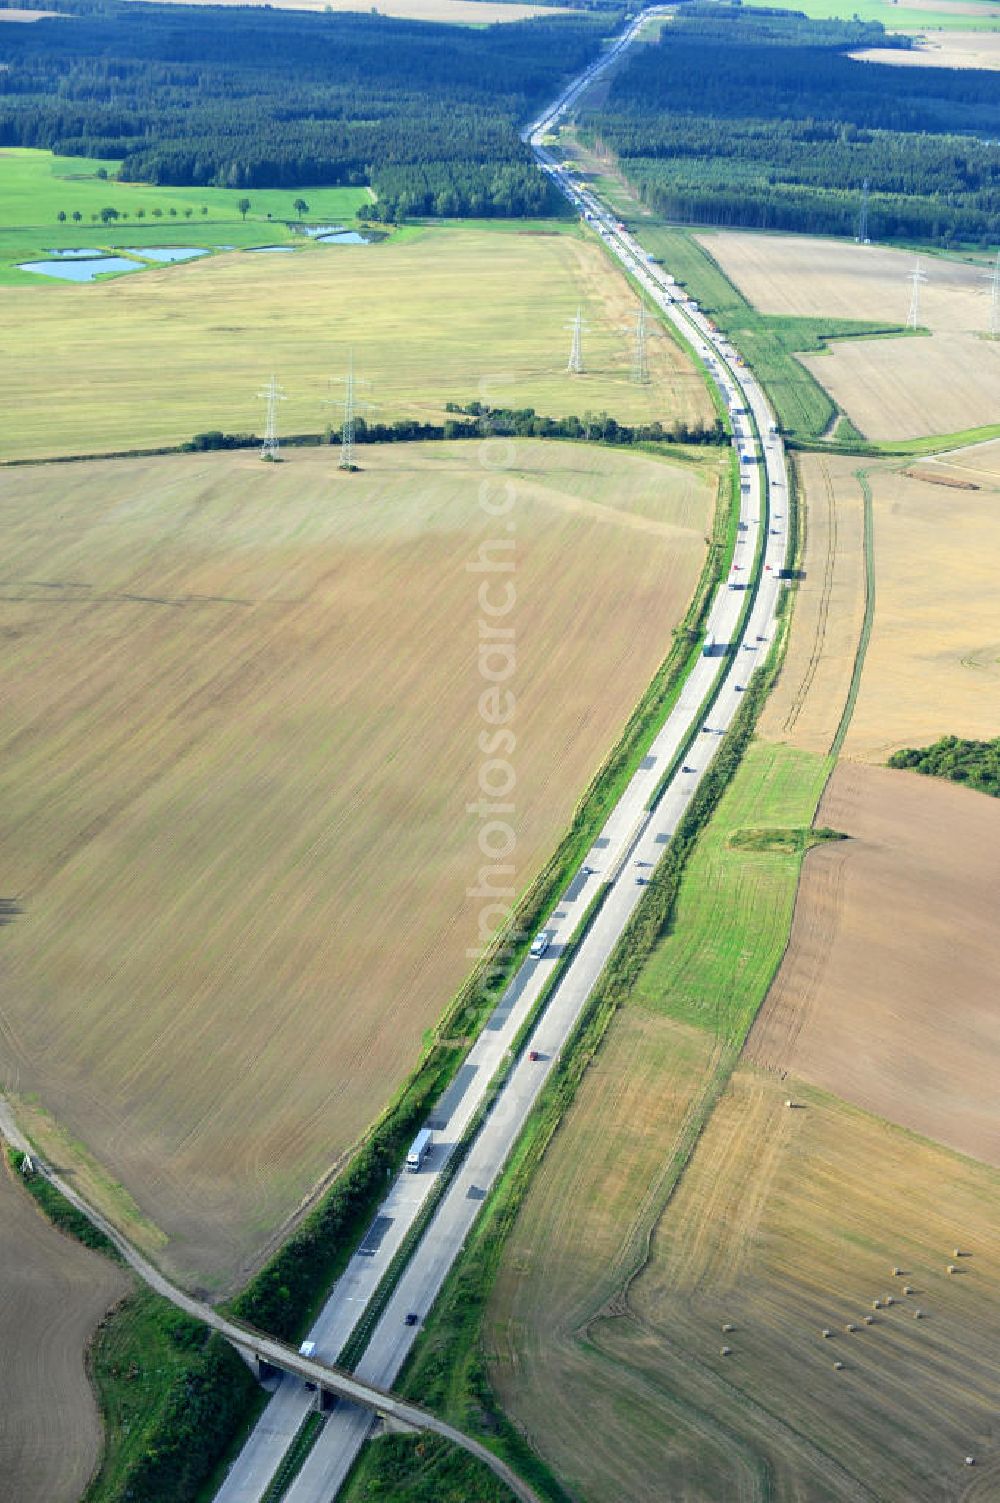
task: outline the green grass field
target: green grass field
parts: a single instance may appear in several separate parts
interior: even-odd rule
[[[107,205],[134,216],[142,209],[149,218],[157,208],[169,219],[172,208],[181,219],[189,208],[193,217],[242,223],[237,204],[244,196],[252,201],[248,221],[299,219],[293,205],[299,196],[309,204],[308,220],[353,218],[359,205],[371,201],[368,189],[344,187],[296,189],[240,190],[188,187],[162,187],[113,180],[120,163],[80,157],[59,157],[47,151],[6,147],[0,154],[0,227],[23,226],[58,227],[58,212],[80,212],[86,224]],[[107,172],[106,181],[97,175],[100,170]]]
[[[962,14],[968,7],[958,2],[952,10],[944,2],[938,10],[932,4],[926,9],[909,8],[904,4],[897,5],[889,0],[795,0],[794,9],[805,14],[809,19],[859,19],[863,21],[879,21],[890,31],[924,32],[930,29],[989,31],[1000,29],[1000,7],[995,0],[981,0],[974,15]],[[770,0],[745,0],[748,5],[768,6]]]
[[[828,761],[810,753],[757,741],[752,745],[712,821],[703,832],[682,883],[669,935],[661,941],[646,965],[635,990],[635,1002],[685,1023],[710,1030],[722,1041],[739,1046],[764,995],[780,959],[789,931],[804,843],[792,839],[760,851],[741,843],[746,830],[800,830],[809,826],[829,771]]]
[[[353,226],[358,207],[370,201],[368,189],[341,187],[247,191],[210,188],[163,187],[114,181],[118,162],[57,156],[45,151],[9,147],[0,153],[0,284],[60,287],[60,282],[18,270],[19,261],[43,259],[46,251],[86,246],[105,252],[128,246],[177,245],[238,248],[296,241],[289,224],[300,221]],[[105,206],[115,208],[122,217],[105,226],[100,217]],[[244,219],[237,205],[246,196],[252,205]],[[300,196],[309,207],[301,217],[294,208]]]

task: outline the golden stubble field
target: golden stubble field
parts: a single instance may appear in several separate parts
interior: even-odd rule
[[[1000,555],[1000,485],[983,479],[977,492],[932,482],[939,472],[923,463],[906,473],[896,468],[875,468],[870,475],[873,497],[876,597],[874,623],[857,702],[844,745],[846,756],[881,763],[898,746],[927,744],[948,733],[972,737],[996,736],[1000,687],[1000,591],[997,587],[997,560]],[[972,449],[965,451],[965,462],[984,464]]]
[[[1000,687],[1000,604],[995,561],[1000,554],[1000,443],[978,445],[907,465],[836,456],[803,456],[799,462],[805,506],[804,580],[797,586],[794,623],[784,667],[760,723],[766,737],[819,752],[828,750],[843,710],[853,669],[864,604],[865,580],[862,495],[857,473],[863,466],[872,492],[875,592],[873,624],[856,703],[844,743],[845,756],[880,764],[898,747],[929,744],[947,733],[986,739],[998,733],[997,692]]]
[[[1000,1473],[991,1355],[1000,1336],[998,1174],[788,1078],[747,1066],[739,1068],[710,1120],[678,1189],[653,1235],[648,1263],[624,1295],[605,1303],[607,1243],[628,1224],[612,1197],[595,1268],[588,1253],[602,1171],[588,1176],[582,1154],[599,1124],[605,1141],[601,1163],[636,1135],[628,1099],[582,1094],[542,1165],[491,1309],[492,1376],[515,1421],[586,1503],[647,1503],[668,1495],[680,1503],[801,1503],[958,1500]],[[651,1107],[645,1112],[647,1173],[656,1174],[676,1139],[677,1072],[648,1081],[653,1098],[664,1080],[664,1107],[658,1137]],[[569,1302],[558,1293],[577,1267],[582,1267]],[[977,1457],[977,1476],[963,1465],[968,1453]]]
[[[931,337],[836,341],[824,355],[799,357],[864,435],[878,441],[958,432],[997,421],[1000,404],[1000,342],[988,339],[990,297],[987,265],[971,265],[938,257],[924,257],[921,264],[927,279],[921,290],[919,323],[931,331]],[[904,324],[907,317],[915,258],[910,252],[811,237],[725,232],[697,237],[748,300],[763,313],[862,319]]]
[[[912,49],[874,48],[855,52],[848,55],[861,60],[894,66],[1000,70],[1000,34],[995,32],[955,31],[933,31],[916,39],[916,44]],[[912,0],[908,0],[908,8],[913,8]]]
[[[862,492],[854,473],[857,464],[824,455],[797,455],[798,494],[804,513],[803,577],[795,586],[793,625],[777,682],[766,702],[759,722],[763,737],[825,755],[830,749],[847,699],[864,612],[865,573]]]
[[[184,441],[199,431],[263,432],[264,408],[257,395],[272,372],[286,391],[278,416],[282,432],[318,432],[341,421],[344,378],[352,349],[363,415],[381,423],[405,416],[441,422],[445,402],[530,406],[550,416],[606,410],[622,420],[715,417],[703,381],[682,351],[654,326],[649,343],[651,383],[640,387],[631,381],[636,298],[597,245],[573,230],[449,227],[406,231],[372,246],[305,246],[290,255],[237,252],[89,286],[0,287],[10,407],[0,457],[113,451]],[[579,307],[586,318],[584,376],[566,373],[571,336],[567,326]]]
[[[840,763],[827,788],[816,821],[849,834],[850,840],[820,847],[807,855],[787,954],[748,1043],[748,1057],[775,1070],[786,1070],[882,1116],[1000,1168],[1000,1121],[996,1111],[1000,1058],[1000,939],[996,927],[995,895],[1000,872],[1000,804],[984,795],[914,773]]]
[[[165,1258],[181,1274],[224,1285],[378,1112],[418,1058],[421,1040],[469,968],[483,904],[467,895],[482,865],[474,803],[480,766],[479,575],[467,569],[483,544],[516,542],[515,592],[515,814],[517,888],[525,886],[555,843],[576,801],[666,653],[701,566],[719,459],[683,466],[597,448],[521,441],[364,448],[360,475],[343,476],[334,450],[299,451],[275,468],[247,453],[29,468],[4,473],[6,711],[0,791],[7,830],[1,888],[22,910],[5,931],[0,1038],[4,1084],[36,1099],[30,1122],[64,1163],[76,1139],[103,1165],[88,1180],[116,1216],[129,1207],[102,1179],[110,1174],[170,1239]],[[478,504],[481,481],[514,487],[514,511],[501,523]],[[150,1246],[159,1234],[137,1219],[130,1229]]]
[[[551,8],[522,3],[508,3],[504,0],[379,0],[371,7],[358,0],[211,0],[214,7],[231,8],[247,4],[268,5],[281,10],[376,13],[394,18],[450,24],[482,26],[552,15]],[[169,0],[176,4],[199,4],[202,0]],[[567,7],[557,7],[564,13],[578,13]]]
[[[53,1228],[3,1165],[0,1169],[0,1339],[0,1493],[12,1503],[77,1503],[100,1455],[101,1423],[83,1364],[86,1344],[105,1311],[127,1292],[131,1282],[115,1265]]]

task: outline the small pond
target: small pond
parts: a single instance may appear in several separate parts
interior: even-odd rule
[[[371,243],[366,237],[353,230],[339,230],[335,232],[317,235],[317,243],[324,244],[367,244]]]
[[[94,259],[44,261],[21,263],[18,269],[80,283],[91,282],[99,275],[115,272],[137,271],[142,269],[138,262],[116,256],[107,256]]]
[[[46,251],[47,255],[64,259],[87,259],[100,257],[102,253],[99,248],[72,248],[70,249],[51,249]]]
[[[309,226],[302,227],[302,233],[309,238],[318,238],[329,234],[342,233],[345,229],[344,225],[329,224],[325,225]]]
[[[210,253],[205,248],[183,247],[131,247],[126,249],[126,254],[142,257],[148,260],[165,263],[181,262],[204,256]]]

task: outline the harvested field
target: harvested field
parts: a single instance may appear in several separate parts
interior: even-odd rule
[[[858,463],[823,455],[797,456],[800,500],[805,509],[804,578],[796,585],[793,625],[779,679],[766,704],[760,723],[760,733],[765,739],[784,742],[823,755],[830,750],[848,695],[864,610],[865,580],[862,492],[854,473]]]
[[[339,473],[334,450],[299,451],[276,467],[243,453],[9,470],[4,478],[6,729],[0,786],[7,828],[1,891],[16,895],[21,911],[5,932],[2,1074],[39,1098],[33,1125],[65,1163],[78,1138],[171,1240],[165,1259],[181,1275],[224,1286],[392,1095],[469,965],[482,905],[467,894],[483,864],[473,814],[480,762],[477,575],[467,570],[501,527],[476,501],[484,478],[516,487],[516,637],[516,886],[525,886],[553,847],[578,797],[666,653],[701,566],[720,459],[683,467],[604,449],[518,440],[501,475],[496,447],[465,443],[364,448],[359,475]],[[128,1206],[92,1173],[92,1188],[120,1218]],[[158,1233],[136,1222],[130,1230],[149,1246]],[[70,1135],[53,1135],[44,1108]]]
[[[506,1411],[526,1430],[529,1441],[578,1495],[588,1499],[640,1497],[646,1457],[630,1443],[623,1448],[621,1431],[609,1420],[629,1398],[618,1373],[595,1359],[581,1339],[588,1321],[640,1258],[642,1241],[657,1213],[657,1197],[675,1145],[714,1061],[715,1045],[709,1034],[636,1007],[617,1016],[606,1042],[586,1074],[575,1103],[541,1165],[507,1245],[484,1329],[492,1383]]]
[[[993,494],[1000,494],[1000,439],[991,442],[979,444],[929,457],[910,467],[910,472],[929,479],[942,478],[955,480]]]
[[[54,1229],[4,1167],[0,1165],[0,1351],[0,1473],[3,1495],[13,1503],[76,1503],[99,1459],[101,1444],[100,1420],[84,1366],[85,1346],[102,1316],[130,1288],[127,1276],[110,1262]]]
[[[926,256],[922,265],[928,279],[921,292],[920,323],[932,332],[917,348],[906,338],[837,341],[826,354],[799,358],[865,436],[879,441],[962,431],[997,421],[1000,380],[1000,344],[983,337],[989,326],[989,289],[984,267]],[[822,316],[905,322],[909,302],[913,254],[884,248],[807,237],[728,232],[698,236],[747,299],[762,312],[817,317]]]
[[[797,587],[794,622],[784,668],[761,720],[764,737],[816,752],[828,751],[847,698],[863,609],[865,581],[862,530],[862,493],[856,471],[863,465],[873,494],[875,601],[873,629],[843,752],[851,758],[882,763],[900,746],[930,744],[946,733],[989,739],[1000,731],[1000,712],[992,689],[1000,678],[1000,597],[996,589],[994,561],[1000,550],[1000,444],[983,444],[904,466],[829,455],[804,456],[799,462],[805,501],[805,578]]]
[[[747,1067],[738,1071],[699,1142],[691,1164],[653,1237],[649,1263],[622,1298],[584,1322],[582,1292],[570,1312],[548,1298],[587,1236],[584,1207],[601,1182],[582,1175],[573,1135],[577,1116],[601,1117],[606,1143],[626,1142],[633,1128],[626,1112],[582,1096],[546,1159],[532,1195],[539,1217],[524,1225],[521,1274],[498,1285],[491,1337],[498,1349],[497,1379],[510,1410],[545,1456],[592,1503],[659,1501],[668,1475],[672,1498],[692,1503],[772,1498],[778,1503],[889,1499],[934,1503],[963,1498],[969,1479],[962,1459],[971,1452],[986,1470],[998,1456],[991,1356],[1000,1335],[998,1175],[808,1088]],[[957,1244],[969,1252],[958,1278],[945,1272]],[[541,1215],[543,1179],[556,1197],[557,1216]],[[872,1301],[891,1293],[895,1304],[872,1316]],[[595,1307],[603,1292],[599,1273],[591,1280]],[[784,1108],[789,1092],[801,1109]]]
[[[481,26],[517,21],[553,14],[551,8],[530,4],[485,0],[377,0],[376,5],[367,5],[361,0],[210,0],[212,7],[229,8],[250,4],[268,5],[281,10],[318,11],[377,13],[386,17],[450,24]],[[176,4],[203,4],[205,0],[168,0]],[[565,9],[564,13],[576,13]]]
[[[893,48],[874,48],[852,53],[849,55],[860,60],[897,66],[1000,70],[1000,32],[940,31],[917,39],[917,45],[908,50]],[[934,0],[935,8],[939,8],[943,0]],[[914,0],[908,0],[908,4],[913,7]]]
[[[650,329],[651,384],[642,388],[631,381],[635,297],[622,276],[611,274],[603,250],[567,227],[525,227],[409,229],[379,245],[331,248],[311,244],[281,256],[236,252],[95,285],[0,286],[12,409],[0,450],[7,457],[85,453],[178,443],[202,431],[261,432],[265,413],[257,393],[273,371],[286,388],[280,416],[282,432],[318,432],[338,420],[342,388],[329,382],[344,375],[351,347],[367,416],[382,423],[405,415],[441,422],[445,402],[529,405],[551,416],[606,410],[622,420],[715,417],[702,378],[660,328]],[[565,373],[570,336],[565,327],[580,305],[584,310],[586,376]]]
[[[822,801],[818,820],[851,835],[851,840],[812,851],[804,868],[788,954],[747,1046],[750,1059],[800,1076],[872,1112],[1000,1167],[1000,1123],[996,1110],[996,1083],[1000,1073],[1000,1004],[996,982],[1000,956],[994,901],[1000,870],[1000,806],[981,794],[912,774],[841,763]]]
[[[876,591],[874,624],[856,707],[844,745],[846,756],[879,763],[900,746],[929,744],[945,733],[987,738],[1000,733],[1000,595],[996,583],[996,560],[1000,553],[1000,513],[995,490],[967,491],[948,488],[882,467],[869,472],[873,494]],[[948,458],[951,464],[985,465],[978,447]],[[833,461],[834,472],[856,467],[857,462]]]

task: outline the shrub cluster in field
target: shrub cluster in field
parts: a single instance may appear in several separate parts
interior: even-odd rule
[[[995,797],[1000,797],[1000,738],[984,741],[963,739],[955,736],[946,736],[927,748],[899,750],[889,758],[889,767],[907,769],[961,783]]]

